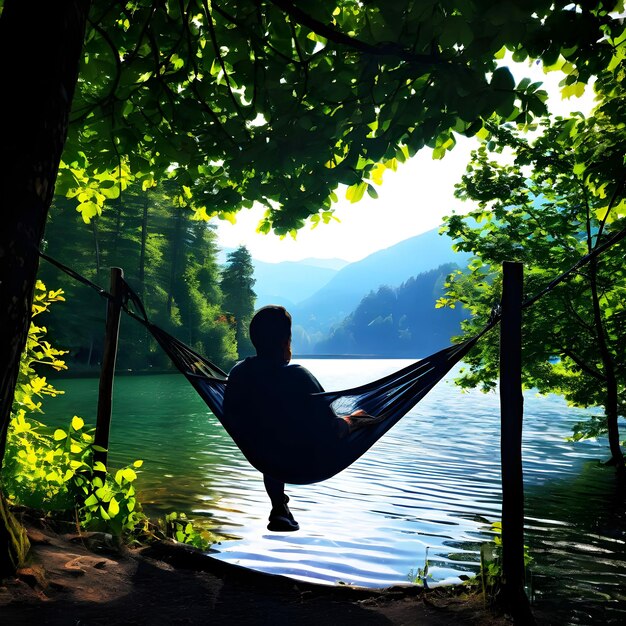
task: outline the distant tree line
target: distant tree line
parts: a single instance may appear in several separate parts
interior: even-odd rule
[[[249,352],[246,319],[254,308],[253,271],[250,256],[245,246],[230,254],[225,268],[220,268],[217,258],[218,250],[215,233],[206,223],[189,219],[189,212],[172,206],[172,199],[164,194],[137,195],[127,191],[87,223],[64,198],[56,198],[46,230],[45,251],[99,285],[108,288],[109,268],[115,266],[123,268],[126,280],[143,300],[149,319],[223,367],[229,367],[237,360],[239,344],[245,353]],[[62,288],[66,295],[66,305],[57,305],[48,318],[48,328],[58,345],[69,350],[70,371],[97,368],[102,355],[105,301],[92,290],[70,278],[48,263],[42,263],[39,276],[52,288]],[[119,368],[131,370],[163,369],[170,366],[168,359],[141,325],[130,319],[123,319],[117,363]]]
[[[435,302],[442,296],[447,275],[458,268],[455,264],[446,264],[411,278],[398,287],[382,286],[366,295],[355,310],[337,327],[332,330],[329,338],[318,343],[315,352],[322,354],[367,354],[391,357],[420,357],[449,345],[451,336],[459,334],[461,321],[467,317],[467,313],[459,309],[435,309]]]

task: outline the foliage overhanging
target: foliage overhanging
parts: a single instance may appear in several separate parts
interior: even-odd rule
[[[351,202],[376,193],[373,183],[381,183],[383,174],[427,145],[438,159],[454,146],[456,135],[486,135],[485,122],[495,117],[526,125],[545,112],[546,94],[538,83],[523,80],[516,85],[510,70],[499,63],[507,50],[515,61],[538,58],[545,68],[562,70],[564,95],[579,94],[590,77],[601,74],[613,59],[625,26],[609,12],[620,10],[621,3],[601,1],[574,5],[566,1],[533,0],[522,4],[478,1],[416,2],[412,0],[290,2],[286,0],[195,0],[177,1],[136,0],[124,2],[93,2],[70,131],[56,191],[75,197],[84,219],[89,220],[133,180],[146,189],[172,178],[178,183],[173,203],[190,208],[196,218],[227,217],[258,200],[268,209],[259,231],[292,232],[310,221],[329,220],[338,185],[347,185]]]

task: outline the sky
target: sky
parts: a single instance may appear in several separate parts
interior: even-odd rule
[[[255,232],[264,210],[261,206],[239,211],[235,225],[219,220],[213,222],[217,225],[218,243],[221,247],[234,248],[244,244],[255,259],[267,262],[296,261],[312,257],[323,259],[338,258],[350,262],[357,261],[375,252],[440,226],[445,215],[470,211],[470,206],[454,197],[454,185],[459,182],[478,139],[457,137],[457,145],[441,160],[433,160],[429,149],[424,149],[398,168],[396,172],[389,170],[385,172],[382,185],[376,187],[379,197],[375,200],[366,195],[357,203],[352,204],[345,199],[345,188],[337,191],[340,201],[334,205],[336,220],[313,229],[308,225],[299,231],[295,240],[288,236],[282,239],[273,234],[264,235]],[[589,112],[593,105],[593,93],[590,86],[579,99],[561,100],[558,83],[563,77],[558,71],[545,75],[539,67],[519,66],[515,68],[509,65],[516,79],[528,76],[535,80],[541,80],[549,94],[549,110],[556,115],[566,115],[573,111]]]

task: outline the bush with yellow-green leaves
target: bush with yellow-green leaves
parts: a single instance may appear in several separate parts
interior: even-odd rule
[[[84,419],[74,415],[65,429],[51,427],[34,418],[34,414],[43,414],[42,401],[45,396],[53,397],[62,393],[36,371],[39,366],[52,367],[56,372],[67,368],[61,357],[67,352],[53,348],[45,338],[46,328],[31,322],[26,348],[22,356],[8,436],[0,487],[12,503],[59,514],[78,521],[83,529],[107,532],[119,537],[152,535],[148,521],[137,499],[134,483],[143,461],[138,460],[128,466],[111,472],[99,461],[94,461],[94,452],[101,449],[94,444],[94,428],[86,428]],[[197,528],[181,513],[172,512],[164,519],[165,533],[177,540],[205,550],[216,540],[208,529]],[[38,280],[33,303],[33,318],[49,310],[51,304],[64,300],[62,291],[48,291],[42,282]]]
[[[26,348],[22,357],[9,429],[2,475],[2,488],[11,502],[50,512],[68,513],[86,529],[109,532],[117,536],[145,529],[147,519],[137,501],[133,483],[137,477],[135,469],[141,467],[142,461],[136,461],[130,466],[109,474],[102,463],[94,461],[94,429],[86,428],[84,419],[74,415],[66,428],[52,428],[32,417],[38,413],[43,413],[42,403],[44,396],[53,397],[62,393],[36,371],[41,366],[52,367],[56,372],[67,368],[62,358],[65,352],[52,347],[45,339],[46,328],[33,321],[30,327]],[[33,303],[33,319],[47,311],[53,303],[64,300],[62,291],[48,291],[42,282],[38,280]]]

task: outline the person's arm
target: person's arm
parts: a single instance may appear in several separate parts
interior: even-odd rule
[[[381,421],[382,417],[373,416],[364,411],[359,409],[348,415],[342,416],[342,419],[348,424],[349,432],[351,432],[360,428],[375,424]]]
[[[287,391],[290,393],[304,394],[319,393],[324,391],[323,387],[312,373],[307,369],[299,365],[290,365],[288,368],[290,375],[286,383],[289,387]]]
[[[311,372],[302,366],[292,366],[294,369],[294,377],[297,382],[298,391],[305,393],[318,393],[324,391],[323,387]],[[365,426],[370,425],[379,421],[376,417],[369,414],[363,410],[359,409],[347,415],[338,416],[334,415],[335,418],[341,420],[347,424],[349,432]]]

